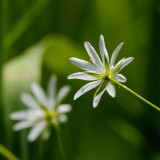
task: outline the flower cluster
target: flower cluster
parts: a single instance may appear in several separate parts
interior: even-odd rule
[[[61,104],[62,100],[65,98],[68,93],[70,89],[70,87],[66,85],[60,89],[57,95],[56,94],[56,85],[57,77],[53,75],[50,79],[48,86],[48,94],[46,94],[39,84],[35,83],[32,84],[31,87],[34,97],[31,95],[27,93],[23,93],[21,97],[22,102],[28,107],[28,109],[15,112],[14,112],[10,114],[10,118],[14,120],[18,120],[21,122],[17,122],[13,127],[14,130],[20,130],[25,128],[32,127],[32,128],[28,136],[28,141],[32,141],[36,140],[41,134],[43,139],[47,139],[49,137],[50,133],[50,126],[53,125],[63,122],[67,122],[67,118],[66,113],[70,111],[71,111],[71,105],[69,104]]]
[[[89,81],[91,81],[79,89],[76,93],[74,97],[74,100],[78,98],[85,93],[94,88],[98,86],[98,88],[95,93],[93,103],[93,107],[97,106],[104,92],[106,91],[108,92],[110,96],[115,97],[116,93],[114,82],[110,79],[112,78],[119,82],[126,82],[126,78],[121,74],[118,73],[133,60],[133,57],[125,58],[123,58],[115,64],[116,58],[123,44],[124,43],[120,43],[116,49],[114,51],[111,57],[111,59],[109,59],[109,55],[105,46],[105,43],[104,38],[101,34],[99,41],[99,45],[101,58],[99,57],[94,48],[93,48],[89,42],[85,42],[84,44],[87,52],[90,58],[92,63],[76,58],[70,58],[71,63],[85,71],[81,72],[74,73],[68,76],[68,79],[79,79]]]

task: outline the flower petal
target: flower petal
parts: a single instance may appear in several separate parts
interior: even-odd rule
[[[56,101],[55,103],[56,95],[56,87],[57,77],[54,75],[52,75],[49,81],[48,86],[48,91],[47,89],[48,93],[48,97],[49,97],[47,100],[48,108],[52,110],[54,108]]]
[[[39,102],[40,103],[45,106],[47,105],[47,100],[46,95],[44,91],[39,84],[35,83],[32,83],[31,87],[32,91]]]
[[[114,51],[112,55],[110,63],[110,67],[113,67],[117,56],[120,50],[124,43],[122,43],[124,42],[120,43]]]
[[[74,96],[74,100],[75,100],[82,95],[92,89],[98,86],[101,82],[101,80],[97,80],[99,81],[95,81],[88,83],[79,89]]]
[[[55,103],[59,103],[66,97],[70,90],[70,86],[67,85],[63,87],[59,90],[57,97],[57,102]]]
[[[59,106],[58,105],[57,112],[60,113],[65,113],[71,111],[72,108],[71,105],[67,104],[63,104]]]
[[[121,74],[116,74],[114,78],[115,79],[120,82],[126,82],[127,81],[126,77],[125,77]]]
[[[110,96],[115,97],[116,93],[116,91],[114,85],[109,82],[106,88],[107,91]]]
[[[76,72],[78,73],[74,73],[68,76],[68,79],[80,79],[89,81],[92,80],[97,80],[97,78],[95,78],[89,75],[84,72]]]
[[[78,67],[85,70],[91,72],[96,73],[99,72],[97,73],[102,72],[98,69],[100,68],[98,68],[94,65],[84,60],[83,60],[76,58],[70,58],[70,62],[77,66]]]
[[[52,75],[49,81],[48,86],[48,95],[50,99],[54,100],[55,98],[56,91],[56,87],[57,77],[54,75]]]
[[[89,42],[85,42],[84,44],[87,52],[90,57],[95,65],[101,70],[105,69],[104,68],[102,63],[98,55],[94,49]]]
[[[107,50],[105,46],[105,43],[103,35],[101,35],[99,41],[99,45],[101,56],[104,64],[104,56],[105,56],[109,64],[109,56]]]
[[[28,115],[29,117],[27,110],[22,110],[20,111],[14,112],[9,115],[12,120],[22,120],[27,119]]]
[[[98,105],[102,95],[103,95],[103,94],[105,90],[105,89],[97,95],[94,99],[93,102],[93,106],[94,108],[98,106],[96,105]]]
[[[20,99],[21,97],[21,100],[24,104],[30,108],[39,108],[39,106],[35,99],[29,94],[27,93],[22,93]]]
[[[49,137],[51,133],[52,132],[48,129],[46,129],[42,135],[42,138],[45,140],[47,140]]]
[[[128,57],[130,58],[126,58],[121,65],[121,66],[118,71],[118,72],[122,70],[123,68],[133,61],[134,58],[132,57]]]
[[[21,130],[32,126],[35,124],[31,121],[21,121],[17,123],[13,126],[13,130],[16,131]]]
[[[113,67],[112,66],[111,72],[112,70],[112,74],[116,74],[119,70],[119,68],[120,68],[122,64],[125,59],[126,58],[122,58],[122,59],[118,61],[116,65]]]
[[[68,117],[65,115],[63,114],[59,116],[58,119],[59,122],[63,123],[68,121]]]
[[[28,138],[28,141],[33,141],[37,139],[38,137],[42,132],[45,128],[47,123],[43,121],[41,122],[40,122],[34,126],[33,127],[30,132],[27,138]]]
[[[15,112],[14,112],[10,114],[10,118],[14,120],[32,120],[32,121],[37,119],[41,117],[44,117],[44,112],[42,110],[36,109],[29,109],[27,110],[22,110]]]

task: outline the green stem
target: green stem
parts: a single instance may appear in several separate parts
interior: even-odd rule
[[[138,98],[140,99],[154,108],[159,111],[160,111],[160,108],[150,102],[135,92],[129,88],[122,84],[117,81],[110,76],[108,78],[114,83],[123,88],[134,95]]]
[[[14,155],[7,149],[2,145],[0,143],[0,154],[1,154],[9,160],[20,160]]]
[[[63,160],[66,160],[65,155],[63,144],[62,142],[61,129],[58,123],[54,123],[56,124],[53,124],[55,128],[57,134],[57,138],[59,145],[60,150],[62,155]]]

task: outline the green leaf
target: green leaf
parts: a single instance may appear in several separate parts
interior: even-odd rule
[[[70,40],[65,37],[59,36],[50,35],[50,36],[45,37],[42,41],[35,45],[25,50],[20,56],[13,59],[7,63],[5,65],[3,71],[3,91],[5,103],[8,104],[8,103],[12,104],[12,100],[18,97],[19,97],[20,93],[28,88],[31,82],[36,81],[40,81],[41,76],[42,65],[43,65],[48,68],[47,69],[56,74],[63,75],[68,75],[72,71],[74,72],[76,67],[72,67],[74,66],[69,62],[69,58],[73,55],[77,55],[77,56],[82,53],[82,52],[81,48],[80,48]],[[7,100],[10,99],[10,101]]]
[[[83,52],[86,50],[83,50],[75,43],[68,38],[66,37],[55,35],[56,36],[49,35],[44,41],[48,46],[44,55],[43,61],[43,65],[48,69],[57,74],[61,76],[63,76],[67,77],[70,73],[75,72],[76,68],[70,63],[69,58],[73,57],[78,57],[82,59],[83,59],[84,55],[86,55],[87,54]]]

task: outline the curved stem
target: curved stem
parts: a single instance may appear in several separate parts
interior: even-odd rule
[[[63,144],[62,142],[61,129],[58,123],[54,123],[56,124],[53,124],[55,128],[57,134],[57,138],[59,145],[60,149],[63,159],[64,160],[66,160],[65,155]]]
[[[135,92],[129,88],[122,84],[117,81],[110,76],[108,78],[114,83],[123,88],[134,95],[138,98],[140,99],[151,106],[152,107],[159,111],[160,111],[160,108],[150,102]]]
[[[16,156],[12,154],[9,150],[2,145],[0,143],[0,154],[1,154],[5,157],[10,160],[19,160]]]

